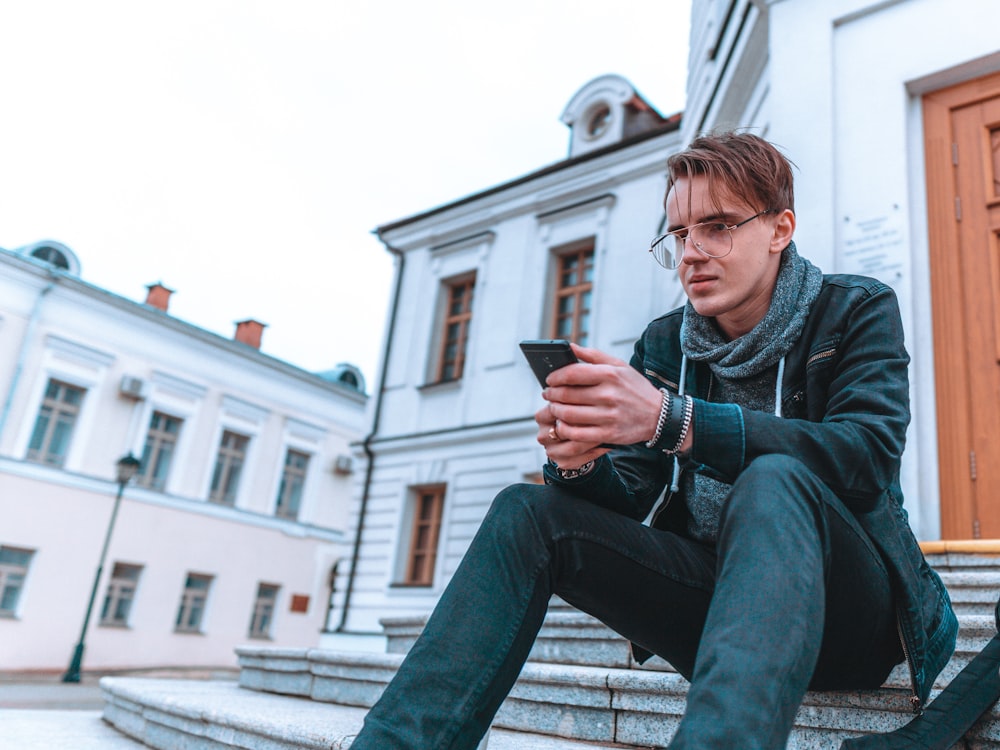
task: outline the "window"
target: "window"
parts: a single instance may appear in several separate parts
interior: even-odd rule
[[[272,584],[260,583],[258,589],[250,624],[249,637],[256,638],[269,638],[273,615],[278,592],[280,587]]]
[[[141,468],[136,480],[138,485],[161,491],[165,489],[166,482],[178,438],[182,420],[154,410],[151,418],[141,461]]]
[[[209,590],[214,577],[207,575],[188,573],[175,624],[175,631],[180,632],[201,632],[202,624]]]
[[[55,247],[47,246],[41,246],[33,250],[30,254],[33,257],[48,263],[60,269],[69,270],[70,266],[65,254]]]
[[[223,433],[213,474],[209,498],[210,501],[232,506],[235,502],[240,477],[246,454],[249,437],[228,430]]]
[[[110,626],[127,626],[142,566],[122,563],[115,563],[102,608],[100,618],[100,624]]]
[[[18,606],[32,556],[34,552],[30,550],[7,547],[0,547],[0,616],[16,616]]]
[[[565,339],[584,345],[588,343],[593,281],[594,249],[592,245],[582,249],[560,254],[556,258],[557,265],[552,338]]]
[[[404,582],[406,585],[423,586],[432,586],[436,559],[436,554],[440,530],[445,490],[444,486],[417,488],[414,495],[413,522]]]
[[[71,436],[82,402],[85,390],[50,378],[47,385],[42,403],[29,444],[27,458],[29,460],[61,467],[65,461]]]
[[[445,283],[446,304],[441,332],[441,346],[437,376],[438,383],[461,379],[464,368],[475,281],[475,276]]]
[[[305,453],[289,449],[286,454],[286,458],[279,490],[275,514],[280,517],[294,519],[298,518],[304,484],[310,456]]]

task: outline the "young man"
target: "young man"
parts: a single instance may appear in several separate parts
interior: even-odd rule
[[[544,469],[546,486],[515,485],[500,492],[417,643],[369,716],[353,750],[474,748],[517,676],[554,593],[628,637],[639,655],[660,654],[691,682],[685,714],[670,748],[783,748],[806,689],[875,688],[904,657],[909,662],[915,709],[921,706],[954,647],[958,624],[943,586],[920,553],[903,510],[898,478],[908,416],[907,354],[893,290],[871,278],[824,274],[797,253],[791,165],[772,145],[748,133],[701,137],[668,161],[667,233],[652,244],[653,257],[678,273],[689,303],[649,324],[628,364],[595,350],[575,347],[580,362],[551,373],[536,420],[549,460]]]

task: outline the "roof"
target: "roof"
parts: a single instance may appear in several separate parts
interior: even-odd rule
[[[666,118],[664,125],[624,139],[612,145],[557,162],[522,176],[417,214],[380,225],[373,232],[380,237],[384,233],[394,230],[460,206],[474,202],[483,198],[580,164],[630,147],[636,144],[679,130],[681,125],[682,113],[678,113]]]

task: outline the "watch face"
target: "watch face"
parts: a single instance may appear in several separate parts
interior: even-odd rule
[[[586,133],[589,138],[598,138],[607,130],[611,120],[611,110],[607,105],[601,104],[592,110],[588,118],[586,125]]]

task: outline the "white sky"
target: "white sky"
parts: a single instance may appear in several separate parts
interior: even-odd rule
[[[262,351],[316,372],[346,360],[360,366],[372,392],[392,283],[392,258],[370,232],[376,227],[490,187],[565,158],[569,140],[559,116],[571,97],[592,78],[609,72],[623,75],[665,116],[683,109],[690,0],[510,0],[500,3],[465,0],[371,0],[171,0],[34,0],[4,3],[0,14],[0,247],[12,249],[43,239],[59,240],[78,254],[84,280],[141,303],[146,285],[158,281],[175,290],[169,312],[179,318],[230,338],[235,321],[251,317],[266,323]]]

